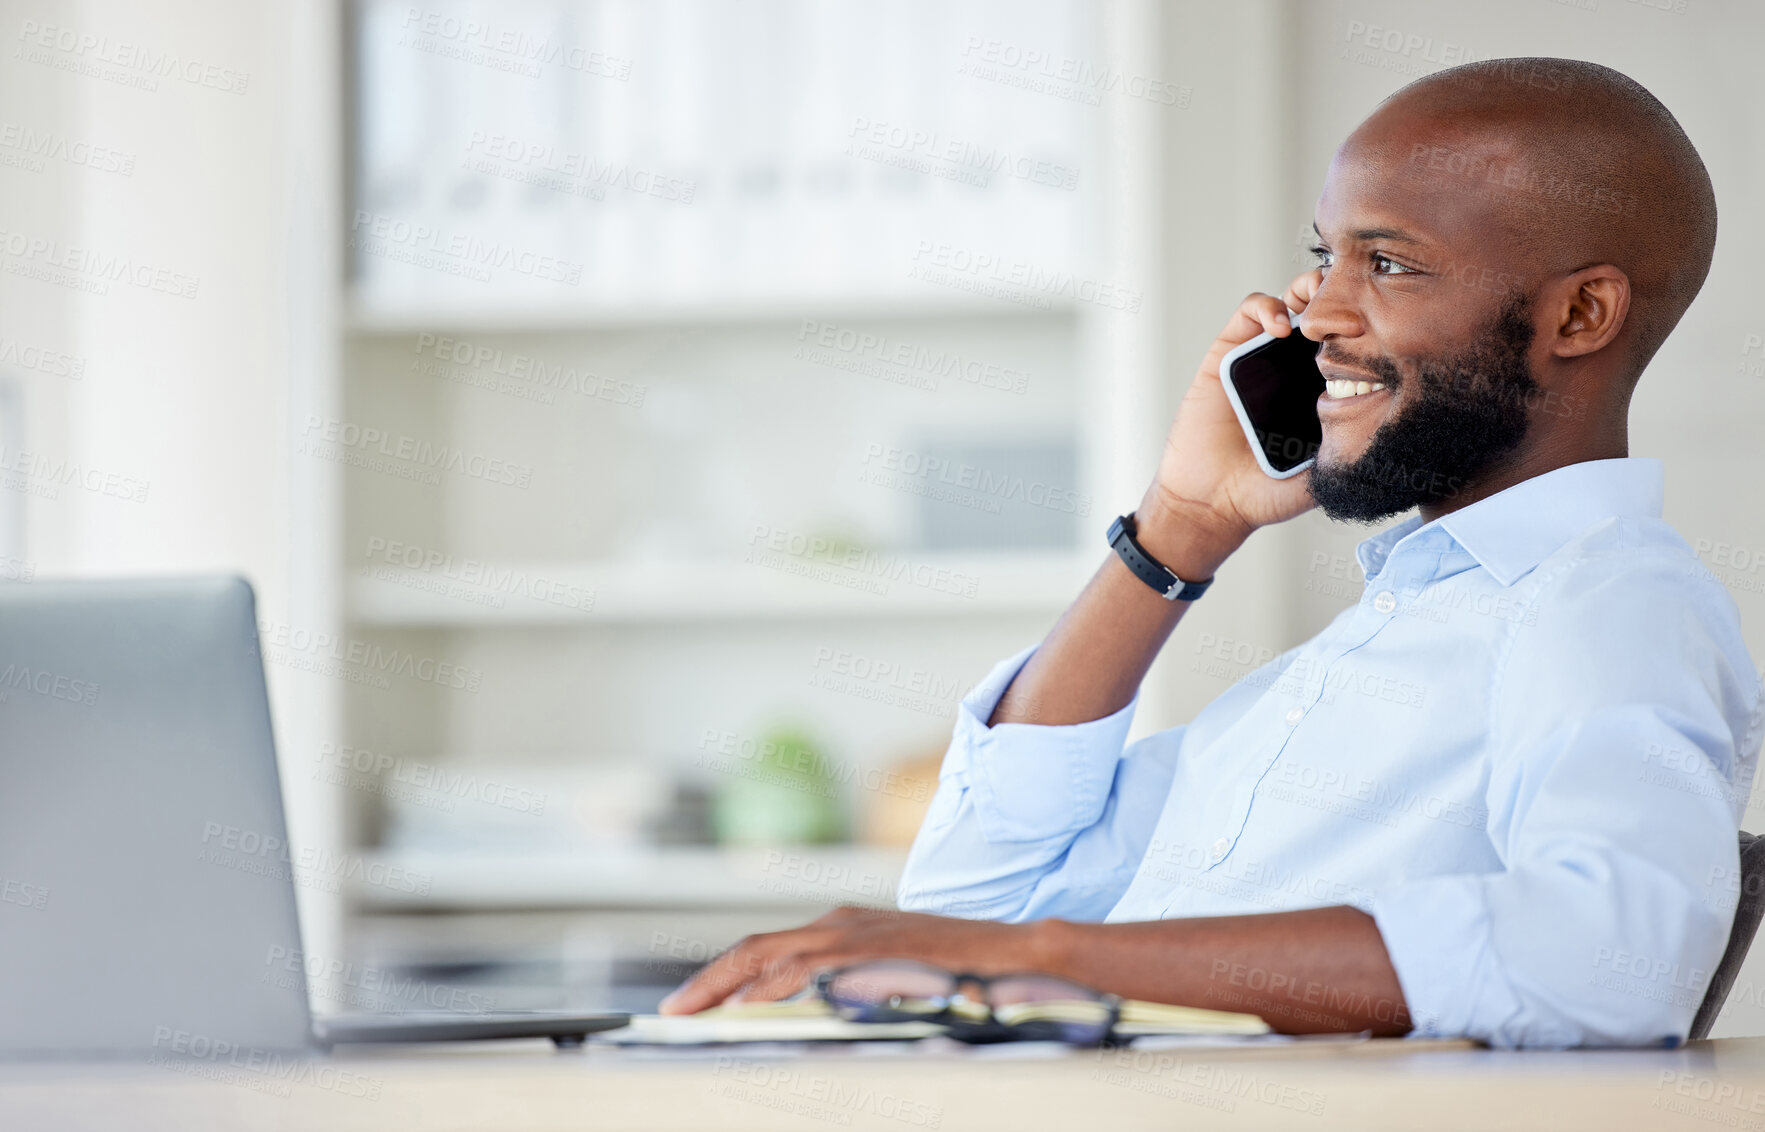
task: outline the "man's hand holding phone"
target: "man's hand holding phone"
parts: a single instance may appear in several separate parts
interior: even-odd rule
[[[1210,578],[1218,567],[1256,528],[1292,518],[1314,506],[1307,487],[1309,472],[1278,480],[1265,473],[1255,457],[1221,381],[1220,363],[1233,348],[1265,332],[1279,338],[1295,333],[1290,312],[1303,312],[1321,284],[1322,273],[1315,269],[1295,279],[1281,298],[1257,292],[1247,296],[1211,346],[1182,402],[1167,437],[1157,474],[1136,512],[1140,540],[1147,550],[1186,580]]]

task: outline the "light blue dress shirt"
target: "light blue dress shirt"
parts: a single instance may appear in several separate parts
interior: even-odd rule
[[[1660,461],[1634,458],[1579,463],[1548,472],[1426,524],[1416,515],[1358,545],[1365,593],[1317,636],[1242,678],[1186,724],[1125,745],[1134,707],[1072,727],[985,723],[1033,648],[1000,663],[963,701],[935,796],[900,883],[902,908],[997,920],[1135,921],[1352,905],[1374,916],[1400,981],[1416,1036],[1469,1036],[1500,1047],[1672,1043],[1684,1038],[1724,948],[1739,891],[1737,837],[1761,738],[1761,689],[1729,595],[1663,518]],[[1281,986],[1221,955],[1208,961],[1219,1008],[1252,1011],[1271,998],[1324,1015],[1346,1006],[1331,988]]]

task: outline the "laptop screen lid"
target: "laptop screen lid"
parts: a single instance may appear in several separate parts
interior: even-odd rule
[[[217,577],[115,581],[45,581],[0,584],[0,1004],[0,1056],[119,1055],[203,1056],[203,1049],[295,1050],[309,1047],[311,1027],[304,972],[273,959],[301,953],[294,895],[296,864],[289,851],[250,584],[241,579]]]

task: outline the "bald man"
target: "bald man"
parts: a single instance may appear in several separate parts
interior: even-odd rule
[[[1382,103],[1336,152],[1315,210],[1319,264],[1278,297],[1247,296],[1206,355],[1175,419],[1152,486],[1112,535],[1113,553],[1041,645],[1003,662],[964,700],[936,794],[903,876],[899,912],[842,908],[806,927],[745,939],[669,997],[664,1010],[694,1012],[732,996],[770,1000],[797,991],[813,972],[904,956],[960,973],[1047,972],[1126,997],[1260,1014],[1280,1031],[1470,1036],[1503,1047],[1673,1043],[1684,1039],[1725,944],[1739,890],[1736,834],[1761,740],[1760,685],[1728,596],[1663,519],[1660,463],[1628,456],[1626,420],[1635,382],[1706,279],[1717,225],[1712,183],[1673,116],[1639,84],[1603,66],[1558,59],[1509,59],[1457,67],[1413,83]],[[1418,512],[1359,545],[1366,593],[1319,635],[1246,677],[1184,726],[1125,743],[1139,683],[1192,600],[1252,532],[1317,506],[1334,519],[1367,522]],[[1222,355],[1258,333],[1293,334],[1289,311],[1305,313],[1300,332],[1320,343],[1322,446],[1308,475],[1277,481],[1258,470],[1220,385]]]

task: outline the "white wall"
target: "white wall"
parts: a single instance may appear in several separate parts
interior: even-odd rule
[[[19,274],[44,260],[10,236],[0,277],[0,337],[64,352],[84,366],[79,379],[24,371],[26,452],[96,472],[96,491],[68,485],[25,492],[26,554],[37,577],[219,571],[242,573],[258,588],[260,619],[319,627],[335,617],[324,581],[331,567],[328,477],[292,456],[291,438],[313,403],[333,396],[331,282],[335,277],[337,50],[328,4],[30,3],[2,0],[0,18],[7,45],[0,86],[4,122],[67,142],[69,153],[98,145],[118,154],[98,168],[48,156],[42,168],[0,167],[0,229],[146,267],[145,286],[78,272],[55,283]],[[271,670],[272,703],[284,752],[314,749],[335,709],[329,681]],[[337,807],[301,775],[286,775],[285,788],[297,844],[334,844]],[[303,888],[310,941],[334,933],[338,911]],[[143,69],[128,48],[174,56],[184,65],[171,75]]]

